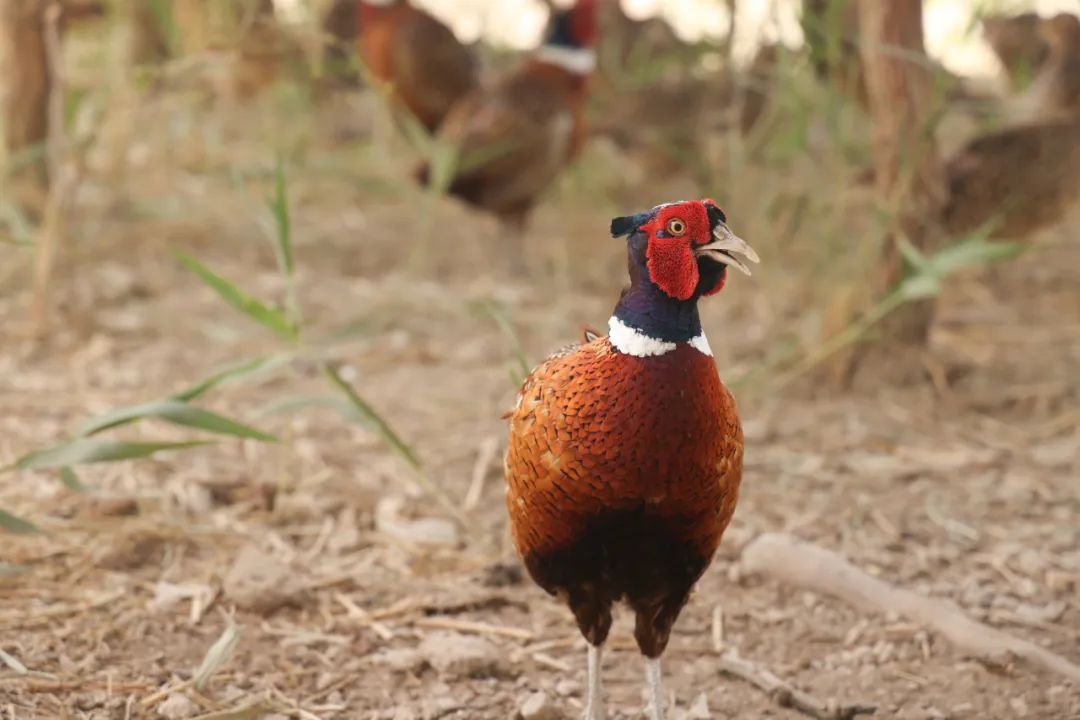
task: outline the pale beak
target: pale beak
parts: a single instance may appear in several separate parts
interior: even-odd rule
[[[746,275],[751,275],[750,267],[734,254],[742,255],[745,259],[755,263],[761,262],[758,255],[747,243],[733,233],[725,223],[719,223],[713,231],[714,241],[698,246],[694,250],[698,256],[707,256],[719,262],[735,267]]]

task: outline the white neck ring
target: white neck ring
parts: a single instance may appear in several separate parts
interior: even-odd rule
[[[588,75],[595,69],[597,61],[595,52],[590,48],[577,48],[558,45],[543,45],[536,51],[535,58],[540,61],[559,67],[572,74],[579,75]]]
[[[622,353],[636,357],[652,357],[664,355],[676,349],[678,343],[649,337],[642,332],[624,323],[617,316],[612,316],[609,320],[609,339],[613,347]],[[703,331],[685,343],[708,357],[714,356]]]

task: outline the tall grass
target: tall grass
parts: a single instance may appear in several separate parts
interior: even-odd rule
[[[305,344],[305,328],[296,285],[291,214],[285,163],[279,154],[274,169],[273,190],[265,207],[273,222],[273,236],[278,268],[287,289],[284,308],[253,296],[191,255],[176,252],[177,260],[228,305],[254,323],[272,332],[284,346],[273,355],[240,359],[179,391],[158,399],[112,410],[83,422],[66,441],[24,454],[1,471],[55,469],[64,485],[76,492],[87,491],[72,469],[79,465],[137,460],[168,451],[191,451],[212,444],[215,440],[193,439],[178,441],[134,441],[98,437],[103,433],[146,420],[158,420],[211,435],[275,443],[279,439],[269,432],[198,406],[195,402],[226,383],[239,381],[265,370],[290,370],[297,366],[294,360],[315,361],[330,391],[330,396],[290,396],[278,398],[263,411],[299,410],[312,405],[327,405],[337,408],[345,419],[371,430],[400,459],[420,486],[452,516],[464,524],[465,518],[456,502],[428,475],[415,449],[395,430],[391,423],[342,376],[335,364]],[[39,531],[33,523],[0,509],[0,528],[19,533]]]

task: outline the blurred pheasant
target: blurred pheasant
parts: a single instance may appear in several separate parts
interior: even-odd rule
[[[1018,126],[991,133],[975,139],[947,160],[945,169],[950,197],[944,212],[945,227],[953,236],[973,232],[989,222],[993,236],[1001,238],[1021,238],[1063,219],[1080,200],[1080,122],[1068,121]]]
[[[723,289],[729,266],[749,275],[746,261],[757,262],[756,253],[727,227],[725,214],[712,200],[668,203],[610,223],[613,237],[626,236],[631,286],[617,302],[606,338],[586,333],[585,343],[557,351],[534,370],[524,382],[511,415],[506,461],[507,503],[514,541],[530,575],[543,589],[567,603],[588,646],[587,720],[604,718],[600,671],[601,650],[611,628],[613,603],[624,600],[636,615],[634,638],[645,657],[650,719],[665,717],[660,662],[676,620],[698,578],[708,566],[735,509],[742,468],[743,436],[733,398],[721,381],[699,318],[697,302]]]
[[[1046,43],[1040,33],[1040,17],[1032,11],[1015,15],[994,15],[983,17],[981,23],[983,36],[997,57],[1006,75],[1013,90],[1020,90],[1028,86],[1046,61],[1048,50]]]
[[[1040,36],[1049,51],[1034,80],[1024,93],[1016,99],[1017,110],[1014,114],[1017,119],[1025,121],[1042,121],[1068,118],[1080,121],[1080,17],[1067,13],[1061,13],[1050,18],[1041,20],[1038,27]]]
[[[471,50],[462,44],[447,27],[425,12],[414,7],[405,0],[358,0],[356,16],[360,57],[367,69],[394,103],[403,106],[430,132],[434,132],[442,122],[453,104],[477,86],[479,66]]]
[[[994,237],[1018,239],[1058,222],[1067,216],[1080,201],[1080,19],[1073,15],[1063,13],[1038,21],[1038,31],[1048,50],[1035,81],[1017,100],[1019,104],[1011,114],[1024,123],[975,138],[946,161],[945,169],[949,190],[949,199],[944,211],[945,228],[953,235],[966,234],[988,225]]]
[[[512,251],[519,256],[516,262],[520,265],[520,238],[529,212],[567,164],[580,152],[586,137],[584,114],[588,80],[597,62],[592,48],[597,36],[596,13],[597,0],[579,0],[572,8],[554,13],[546,41],[522,67],[489,87],[479,89],[462,98],[448,113],[437,136],[443,147],[454,147],[458,162],[447,192],[472,205],[495,214],[515,236]],[[426,164],[418,172],[421,182],[428,183],[432,171]]]

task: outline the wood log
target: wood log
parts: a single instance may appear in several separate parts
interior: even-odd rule
[[[746,571],[770,576],[788,585],[841,599],[862,610],[884,613],[894,612],[937,632],[962,652],[999,667],[1008,666],[1015,657],[1079,683],[1080,666],[1036,644],[971,619],[954,603],[949,600],[927,597],[871,576],[834,552],[784,534],[764,533],[752,541],[743,549],[741,561]]]

